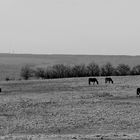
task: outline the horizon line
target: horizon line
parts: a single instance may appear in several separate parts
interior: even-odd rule
[[[5,54],[10,55],[71,55],[71,56],[75,55],[76,56],[77,55],[78,56],[82,55],[80,56],[140,56],[140,55],[136,55],[122,54],[66,54],[68,53],[65,54],[61,53],[63,54],[57,53],[59,54],[55,53],[47,53],[49,54],[45,53],[47,54],[43,53],[7,53],[9,52],[5,53],[1,52],[3,53],[0,53],[1,54],[5,55],[3,54],[7,55]]]

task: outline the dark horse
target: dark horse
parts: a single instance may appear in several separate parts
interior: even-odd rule
[[[110,84],[110,81],[113,85],[113,81],[112,78],[108,77],[105,78],[105,83],[109,82]]]
[[[90,86],[91,81],[92,82],[94,83],[92,84],[97,83],[98,85],[98,80],[95,78],[89,78],[88,81]]]
[[[140,88],[137,88],[137,96],[140,96]]]

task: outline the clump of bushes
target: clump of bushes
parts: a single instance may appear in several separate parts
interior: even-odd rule
[[[116,67],[115,67],[110,63],[109,62],[104,65],[100,66],[94,62],[92,62],[87,65],[83,64],[71,65],[58,64],[51,66],[50,66],[46,68],[39,68],[33,69],[30,65],[26,65],[21,68],[21,72],[20,74],[23,79],[27,80],[32,77],[37,78],[45,79],[62,78],[79,77],[99,76],[118,76],[135,75],[140,75],[140,65],[135,66],[131,69],[129,65],[124,64],[120,64]]]
[[[20,74],[23,79],[27,80],[31,77],[33,76],[33,68],[32,70],[30,65],[26,65],[22,67],[21,70]]]

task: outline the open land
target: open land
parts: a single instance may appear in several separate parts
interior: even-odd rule
[[[125,140],[123,139],[132,140],[136,140],[140,139],[140,98],[136,96],[136,88],[140,86],[140,76],[127,76],[121,77],[112,77],[114,84],[105,84],[104,77],[96,77],[99,81],[99,85],[88,85],[88,78],[70,78],[46,80],[12,81],[1,81],[0,86],[2,89],[0,96],[0,140],[66,140],[70,140],[74,139],[81,140],[97,140],[101,139],[106,140]]]

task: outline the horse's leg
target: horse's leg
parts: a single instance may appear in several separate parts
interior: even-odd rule
[[[137,96],[140,96],[139,93],[139,91],[137,91]]]
[[[89,86],[90,84],[90,79],[89,81]]]
[[[140,98],[140,93],[138,89],[137,90],[137,96],[139,96]]]
[[[96,81],[97,85],[99,84],[98,81]]]
[[[138,95],[140,98],[140,91],[138,91]]]
[[[138,88],[136,92],[136,93],[138,97]]]

